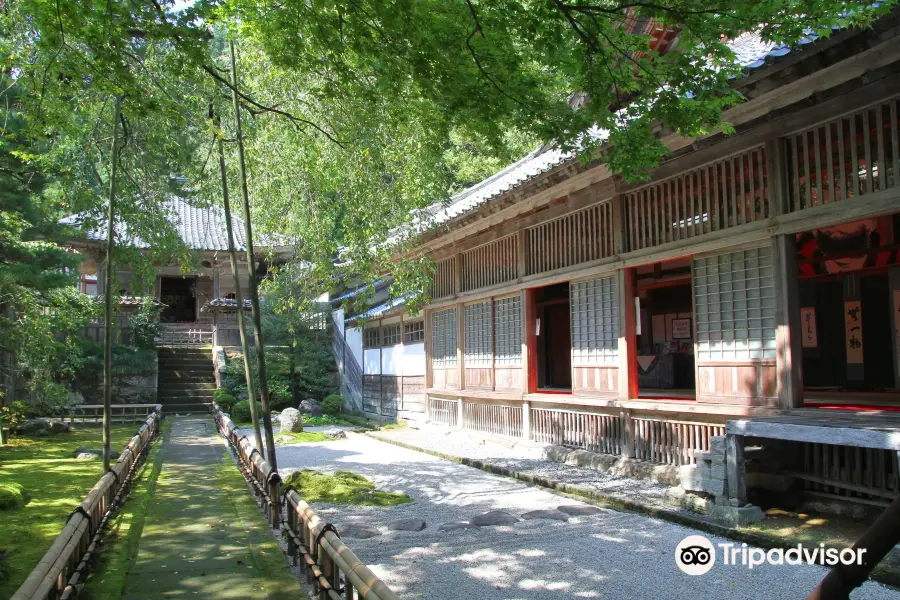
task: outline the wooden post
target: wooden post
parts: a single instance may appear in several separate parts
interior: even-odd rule
[[[277,464],[268,393],[264,343],[261,327],[261,320],[253,248],[251,217],[249,203],[240,112],[240,104],[237,91],[238,83],[234,45],[232,40],[230,44],[232,98],[235,116],[235,131],[238,147],[239,163],[247,257],[248,265],[249,293],[250,297],[260,385],[260,396],[263,414],[263,424],[266,434],[266,458],[273,469],[277,472]]]
[[[738,506],[744,506],[747,502],[747,497],[745,481],[745,469],[744,446],[745,440],[743,435],[733,434],[726,434],[726,480],[729,500],[737,501]]]
[[[535,291],[530,289],[522,291],[522,367],[523,393],[527,394],[535,391],[537,387],[537,363],[536,358],[537,354],[536,347],[534,297]]]
[[[776,340],[777,390],[780,408],[787,410],[802,406],[803,400],[801,329],[800,317],[798,269],[796,259],[796,239],[794,235],[778,235],[773,238],[774,272],[776,303]]]
[[[237,256],[234,244],[233,228],[228,190],[227,174],[221,130],[221,122],[219,122],[219,129],[217,142],[222,190],[224,215],[226,223],[226,233],[237,309],[236,314],[240,337],[243,359],[245,379],[247,384],[251,419],[256,446],[261,452],[263,444],[255,399],[255,386],[252,375],[248,342],[245,325],[245,315],[242,292],[240,283]]]
[[[630,409],[622,409],[620,414],[624,424],[624,435],[623,446],[621,452],[622,457],[633,458],[635,455],[635,425]]]
[[[464,346],[465,324],[465,306],[461,303],[456,304],[457,318],[457,357],[458,379],[458,390],[465,390],[465,359]]]
[[[636,276],[634,268],[626,268],[617,270],[618,308],[618,400],[625,401],[638,398],[638,387],[636,351],[637,342],[636,337],[636,311],[634,301],[636,293]]]
[[[522,409],[523,413],[522,416],[522,438],[526,440],[532,440],[531,431],[530,408],[530,401],[526,399],[527,400],[523,400]]]
[[[520,282],[522,278],[526,276],[527,272],[526,237],[526,232],[524,229],[520,229],[516,234],[517,254],[518,261],[517,266],[517,277]]]
[[[457,397],[457,429],[464,429],[464,402],[462,397]]]
[[[110,467],[112,375],[111,369],[112,357],[112,298],[113,254],[115,234],[115,191],[118,157],[119,130],[118,126],[121,115],[122,95],[116,97],[114,114],[112,147],[110,157],[110,174],[107,219],[108,235],[106,253],[106,261],[104,293],[105,309],[104,334],[104,387],[103,430],[102,434],[103,444],[103,467],[104,473],[109,471]]]

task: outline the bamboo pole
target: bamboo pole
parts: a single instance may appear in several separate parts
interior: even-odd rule
[[[112,298],[113,262],[112,258],[114,245],[115,192],[116,176],[117,172],[119,132],[118,124],[121,116],[122,95],[117,95],[115,103],[112,146],[110,157],[110,174],[107,219],[108,235],[106,253],[106,269],[104,286],[105,316],[104,339],[104,393],[103,416],[103,466],[104,472],[108,472],[110,467],[112,375],[111,371],[112,355]]]
[[[230,41],[232,96],[235,120],[235,130],[238,148],[241,189],[243,204],[244,222],[249,279],[249,293],[251,304],[260,386],[259,392],[263,413],[263,426],[266,436],[266,458],[273,469],[277,471],[277,465],[269,402],[263,337],[261,329],[261,320],[253,248],[251,219],[246,174],[246,170],[240,113],[240,106],[237,90],[238,82],[234,43]]]
[[[217,145],[221,178],[224,211],[230,261],[235,290],[235,297],[237,305],[237,318],[241,343],[245,376],[248,392],[252,425],[256,444],[259,449],[263,448],[263,444],[255,400],[256,396],[252,374],[248,343],[246,333],[244,308],[237,263],[237,255],[234,243],[233,228],[228,190],[227,174],[224,153],[221,126],[221,119],[219,119],[219,131],[217,135]]]

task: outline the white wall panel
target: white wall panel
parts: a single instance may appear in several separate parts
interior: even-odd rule
[[[425,348],[424,342],[423,343],[409,344],[404,346],[402,366],[402,374],[405,376],[424,376],[426,367]]]
[[[402,375],[403,345],[395,345],[381,348],[381,374],[386,375]]]

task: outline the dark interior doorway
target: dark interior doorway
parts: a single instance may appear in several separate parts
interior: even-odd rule
[[[160,320],[167,323],[180,322],[191,322],[196,321],[196,280],[192,278],[168,277],[160,277],[160,301],[166,306],[161,310]]]
[[[571,341],[569,283],[563,283],[536,289],[535,296],[536,339],[537,353],[537,387],[539,391],[557,391],[570,392],[572,387],[571,374]]]

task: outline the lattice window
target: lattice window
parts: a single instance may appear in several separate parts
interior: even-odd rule
[[[376,328],[370,328],[364,330],[364,344],[365,348],[377,348],[381,346],[380,339],[380,329]]]
[[[494,362],[499,365],[511,365],[520,364],[522,359],[522,330],[521,297],[518,295],[494,300]]]
[[[417,321],[404,324],[404,342],[407,344],[411,344],[424,342],[424,321]]]
[[[401,342],[401,329],[400,325],[396,325],[392,326],[387,326],[382,328],[382,346],[390,346],[399,345]]]
[[[513,234],[492,242],[467,251],[462,254],[461,274],[462,278],[462,290],[466,291],[498,284],[516,279],[517,275],[518,257],[517,236]]]
[[[599,204],[532,227],[526,230],[528,274],[534,274],[558,269],[607,257],[613,254],[612,208],[610,201]]]
[[[757,147],[748,151],[643,187],[625,194],[626,215],[626,231],[629,250],[637,250],[762,220],[769,216],[769,194],[767,186],[766,156],[764,147]]]
[[[615,276],[570,284],[571,294],[572,333],[573,359],[576,365],[616,365],[618,356],[618,307],[617,284]]]
[[[436,367],[448,367],[457,365],[457,312],[454,308],[432,312],[432,364]]]
[[[436,263],[431,294],[431,299],[443,298],[456,294],[456,257],[449,257]]]
[[[785,138],[789,178],[790,210],[794,211],[871,193],[900,185],[900,152],[897,147],[900,143],[900,122],[898,118],[898,98],[889,102],[870,107]]]
[[[695,300],[695,314],[698,361],[770,359],[776,358],[776,314],[771,247],[753,249],[693,260],[693,281]]]
[[[492,335],[491,312],[491,301],[486,301],[466,305],[464,309],[465,320],[464,324],[465,334],[465,366],[490,366],[492,362]]]

